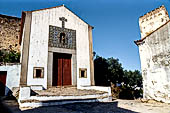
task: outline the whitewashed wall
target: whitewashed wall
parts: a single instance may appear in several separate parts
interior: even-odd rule
[[[21,65],[19,64],[13,64],[9,65],[6,65],[0,66],[0,71],[7,71],[6,83],[5,96],[9,91],[10,89],[12,92],[12,88],[15,87],[19,87],[20,79],[20,75]]]
[[[142,44],[139,45],[139,49],[141,62],[142,73],[143,79],[144,97],[144,98],[149,99],[153,99],[164,102],[170,103],[170,23],[167,24],[152,34],[145,39]]]
[[[77,75],[77,85],[90,85],[90,72],[89,53],[89,49],[88,30],[88,25],[66,8],[63,6],[61,7],[43,10],[36,11],[32,12],[32,19],[31,30],[30,41],[29,56],[28,69],[28,73],[27,84],[30,85],[43,85],[46,89],[47,87],[47,73],[48,53],[48,47],[49,29],[49,25],[51,25],[61,27],[62,25],[61,20],[60,22],[59,17],[64,17],[68,20],[65,24],[65,28],[76,30],[76,38],[77,58],[77,74],[79,74],[79,68],[87,68],[87,78],[79,78],[79,75]],[[33,67],[44,67],[44,78],[33,78]]]

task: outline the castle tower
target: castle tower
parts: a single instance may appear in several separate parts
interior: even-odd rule
[[[139,19],[139,23],[141,34],[141,39],[145,38],[146,36],[150,34],[157,29],[169,21],[169,17],[168,12],[167,12],[165,7],[164,6],[160,6],[162,7],[157,8],[154,10],[150,12],[149,12],[143,16],[142,15]]]
[[[163,102],[170,103],[170,45],[170,22],[168,14],[164,6],[162,6],[150,12],[139,18],[139,22],[141,33],[141,39],[136,41],[135,42],[139,49],[141,64],[141,69],[143,80],[143,98],[148,99],[152,99]]]

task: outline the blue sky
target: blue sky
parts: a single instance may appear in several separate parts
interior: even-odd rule
[[[64,4],[70,9],[82,18],[91,25],[94,26],[93,35],[93,42],[94,50],[98,55],[106,58],[111,57],[118,58],[122,64],[125,69],[135,70],[136,69],[140,70],[140,60],[139,56],[138,47],[134,44],[134,40],[140,39],[140,32],[138,22],[139,17],[152,10],[162,5],[164,5],[170,14],[170,0],[0,0],[0,14],[4,14],[7,15],[20,17],[22,11],[26,11],[45,8],[52,7]]]

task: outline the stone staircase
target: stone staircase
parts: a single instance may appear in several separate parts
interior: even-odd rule
[[[71,87],[67,88],[50,88],[46,90],[34,91],[34,96],[32,95],[28,98],[24,100],[19,100],[19,103],[20,107],[35,107],[46,106],[59,105],[75,103],[90,102],[106,102],[111,101],[111,97],[108,94],[108,92],[93,90],[81,90],[74,87]]]

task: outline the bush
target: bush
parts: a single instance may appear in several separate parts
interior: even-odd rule
[[[0,62],[7,63],[16,63],[20,62],[20,53],[13,50],[8,51],[2,50],[0,50]]]

